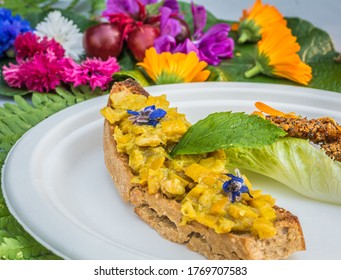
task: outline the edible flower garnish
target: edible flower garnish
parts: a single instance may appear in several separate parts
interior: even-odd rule
[[[143,20],[146,15],[145,6],[148,4],[152,4],[158,1],[156,0],[132,0],[128,1],[124,0],[107,0],[106,4],[106,8],[103,12],[102,15],[109,18],[114,15],[124,15],[136,20]]]
[[[109,57],[107,60],[103,61],[100,59],[87,57],[82,63],[78,64],[73,61],[71,62],[72,66],[65,69],[65,81],[72,83],[74,87],[81,85],[89,85],[93,91],[98,87],[104,90],[108,88],[109,84],[112,80],[112,74],[120,70],[120,67],[115,57]]]
[[[286,25],[286,21],[283,17],[281,13],[273,6],[266,4],[262,4],[262,0],[256,0],[252,8],[248,10],[243,10],[243,15],[240,20],[238,28],[239,37],[237,42],[241,44],[248,41],[252,42],[256,42],[261,39],[262,35],[263,29],[275,25]]]
[[[106,89],[112,80],[112,73],[119,71],[120,67],[117,62],[116,58],[111,58],[106,61],[88,58],[78,65],[71,57],[65,57],[65,51],[61,45],[53,39],[49,39],[46,37],[40,38],[32,32],[26,32],[26,33],[18,35],[14,43],[14,47],[16,52],[16,64],[11,63],[7,66],[3,66],[3,74],[5,82],[11,87],[20,88],[24,88],[28,90],[40,92],[49,92],[58,86],[63,83],[70,83],[74,86],[85,85],[89,85],[94,90],[97,86],[102,89]]]
[[[278,110],[262,102],[257,102],[256,101],[255,106],[259,111],[256,111],[252,113],[263,117],[265,117],[264,114],[272,116],[276,116],[288,118],[298,118],[298,117],[294,112],[286,113]]]
[[[247,193],[251,198],[253,197],[250,193],[249,188],[245,185],[244,180],[240,173],[239,169],[235,169],[236,176],[230,173],[225,174],[232,179],[229,180],[224,182],[222,188],[227,195],[229,199],[232,203],[237,202],[241,200],[241,194],[243,193]]]
[[[228,24],[223,23],[219,23],[212,26],[205,32],[203,31],[206,25],[207,17],[206,9],[202,6],[195,6],[192,1],[191,5],[191,9],[193,17],[193,27],[194,31],[192,38],[188,38],[183,42],[178,45],[172,52],[179,52],[188,53],[192,51],[196,52],[201,60],[206,62],[211,65],[218,65],[222,59],[227,58],[233,57],[234,43],[233,39],[228,36],[229,32],[231,28]]]
[[[191,52],[187,54],[181,53],[177,53],[173,54],[169,52],[163,52],[159,55],[156,51],[154,47],[147,49],[143,62],[138,63],[137,65],[142,67],[151,79],[157,84],[183,83],[188,82],[201,82],[207,80],[210,74],[210,71],[206,69],[207,63],[203,61],[199,61],[198,55],[194,52]]]
[[[177,43],[176,37],[181,33],[182,28],[179,20],[177,19],[172,18],[172,11],[170,8],[166,7],[162,7],[159,9],[161,14],[160,19],[160,36],[154,40],[154,46],[158,53],[164,52],[167,51],[171,51],[176,47]]]
[[[155,105],[150,105],[152,106],[148,106],[143,109],[139,111],[127,110],[128,114],[129,114],[133,115],[129,118],[133,123],[133,124],[142,125],[151,125],[155,127],[159,122],[161,118],[162,118],[166,115],[166,111],[160,108],[156,109]]]
[[[312,78],[312,70],[310,66],[301,61],[300,56],[296,53],[300,50],[300,46],[296,41],[297,38],[291,34],[291,30],[285,26],[280,24],[267,28],[263,32],[262,38],[257,45],[257,53],[255,59],[255,63],[254,67],[245,72],[245,77],[250,78],[260,73],[273,77],[280,77],[288,79],[300,84],[307,85]]]
[[[53,39],[40,38],[31,32],[26,32],[26,33],[18,35],[14,43],[14,46],[17,54],[16,58],[17,64],[9,63],[9,66],[3,66],[3,74],[5,82],[11,87],[22,88],[39,92],[48,92],[54,89],[64,81],[64,69],[69,65],[68,60],[69,58],[64,57],[64,50],[60,44]]]
[[[19,15],[12,16],[12,11],[4,8],[0,8],[0,58],[4,56],[5,54],[10,57],[14,57],[15,55],[13,48],[14,41],[19,34],[27,32],[32,30],[28,21],[22,19]]]
[[[62,15],[60,11],[56,10],[49,13],[45,19],[36,26],[35,34],[41,37],[47,37],[50,39],[52,38],[62,45],[65,51],[65,55],[70,57],[76,60],[80,59],[80,56],[84,54],[83,41],[83,35],[73,21],[66,18]]]

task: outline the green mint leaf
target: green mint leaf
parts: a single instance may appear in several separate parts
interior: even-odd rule
[[[250,115],[240,112],[236,113],[228,112],[221,112],[211,114],[204,119],[199,121],[191,127],[174,148],[171,153],[171,156],[175,156],[181,154],[197,154],[211,152],[220,149],[225,149],[233,147],[245,148],[247,147],[251,148],[260,147],[271,144],[276,141],[279,137],[284,136],[286,133],[281,129],[267,121],[255,115]]]

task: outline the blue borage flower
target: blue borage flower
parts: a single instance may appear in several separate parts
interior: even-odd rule
[[[229,180],[224,182],[222,188],[226,193],[230,201],[233,203],[236,201],[240,201],[242,192],[243,193],[247,193],[251,198],[253,197],[250,193],[248,187],[244,184],[244,180],[241,175],[239,170],[235,169],[236,176],[230,173],[225,174],[232,179]]]
[[[13,48],[13,44],[17,36],[21,33],[27,32],[32,30],[28,21],[22,19],[19,15],[12,16],[12,11],[4,8],[0,8],[0,57],[4,56],[7,51],[9,56],[10,55],[9,51]]]
[[[145,108],[139,111],[127,110],[128,113],[132,115],[129,119],[134,123],[132,124],[145,125],[151,125],[155,127],[159,122],[159,120],[165,116],[166,115],[166,111],[162,109],[156,109],[154,104],[151,106],[145,107]]]

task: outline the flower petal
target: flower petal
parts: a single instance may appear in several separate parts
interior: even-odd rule
[[[205,28],[206,24],[207,16],[204,6],[198,5],[199,6],[195,6],[193,2],[191,2],[191,9],[193,17],[193,24],[194,32],[193,37],[196,38],[201,36],[204,28]]]

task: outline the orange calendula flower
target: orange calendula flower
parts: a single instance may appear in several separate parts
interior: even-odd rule
[[[265,115],[276,116],[288,118],[297,118],[300,116],[297,116],[294,112],[286,113],[278,110],[262,102],[258,102],[260,101],[256,102],[255,103],[255,107],[260,111],[254,111],[253,114],[255,114],[265,118]]]
[[[154,47],[153,47],[146,50],[145,57],[143,61],[136,64],[142,67],[151,79],[157,84],[181,83],[192,82],[201,82],[206,81],[210,74],[210,70],[205,70],[207,63],[203,61],[199,61],[198,55],[194,52],[191,52],[187,54],[181,53],[177,53],[163,52],[160,54],[157,53]]]
[[[312,71],[311,67],[302,61],[297,53],[300,49],[300,45],[296,41],[297,38],[291,34],[291,30],[283,25],[275,25],[264,30],[262,38],[257,45],[257,52],[255,60],[255,66],[246,72],[245,75],[248,78],[252,77],[260,73],[273,77],[280,77],[288,79],[300,84],[307,85],[312,78]]]
[[[240,44],[248,41],[252,42],[256,42],[260,40],[264,29],[270,26],[279,25],[286,25],[286,21],[283,17],[281,13],[273,6],[266,4],[262,4],[262,0],[256,0],[252,8],[248,10],[243,10],[243,15],[240,19],[238,30],[239,35],[238,42]]]

